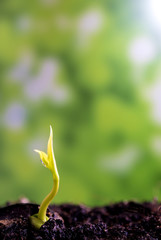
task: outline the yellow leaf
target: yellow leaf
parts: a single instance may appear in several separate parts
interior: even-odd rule
[[[41,160],[43,165],[48,168],[49,162],[48,163],[48,158],[47,154],[42,151],[40,151],[36,149],[34,151],[39,153],[40,157]]]

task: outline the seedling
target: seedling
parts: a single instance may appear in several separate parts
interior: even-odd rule
[[[54,155],[53,150],[53,133],[51,125],[50,128],[50,134],[47,147],[47,154],[41,151],[37,150],[34,150],[39,153],[42,164],[50,170],[52,174],[53,180],[53,187],[51,191],[45,198],[42,202],[39,209],[38,213],[31,216],[30,217],[30,221],[33,226],[38,229],[49,219],[46,215],[46,213],[48,206],[57,193],[58,192],[59,184],[59,176],[58,172]]]

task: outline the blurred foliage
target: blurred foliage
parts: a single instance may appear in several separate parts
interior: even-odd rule
[[[0,185],[1,193],[0,203],[17,200],[20,196],[26,196],[32,201],[40,203],[43,198],[52,186],[49,172],[42,167],[37,156],[33,151],[34,147],[46,151],[50,123],[54,128],[54,150],[60,177],[60,190],[54,202],[79,202],[91,205],[99,205],[128,199],[150,200],[156,197],[161,198],[161,147],[161,121],[157,114],[161,107],[160,98],[155,101],[149,101],[151,94],[148,89],[152,89],[159,72],[160,62],[160,36],[147,15],[145,1],[133,0],[118,1],[114,0],[105,1],[43,0],[39,1],[4,0],[0,1],[0,67],[1,71],[0,90]]]

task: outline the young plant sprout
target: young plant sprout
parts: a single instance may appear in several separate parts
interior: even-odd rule
[[[38,213],[31,216],[30,217],[30,221],[33,226],[38,229],[49,219],[46,215],[46,213],[48,206],[56,194],[57,194],[59,186],[59,176],[58,172],[54,155],[53,150],[53,133],[51,125],[50,128],[50,134],[48,142],[47,150],[47,154],[41,151],[38,150],[34,150],[39,153],[42,164],[50,170],[52,174],[53,180],[53,187],[51,191],[45,198],[42,202],[39,209]]]

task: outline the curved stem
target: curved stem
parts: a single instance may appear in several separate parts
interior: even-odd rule
[[[42,220],[44,223],[46,220],[46,213],[48,206],[56,194],[57,194],[59,186],[59,177],[58,175],[56,176],[53,175],[53,187],[51,191],[45,198],[41,204],[39,210],[38,214],[38,218]]]

